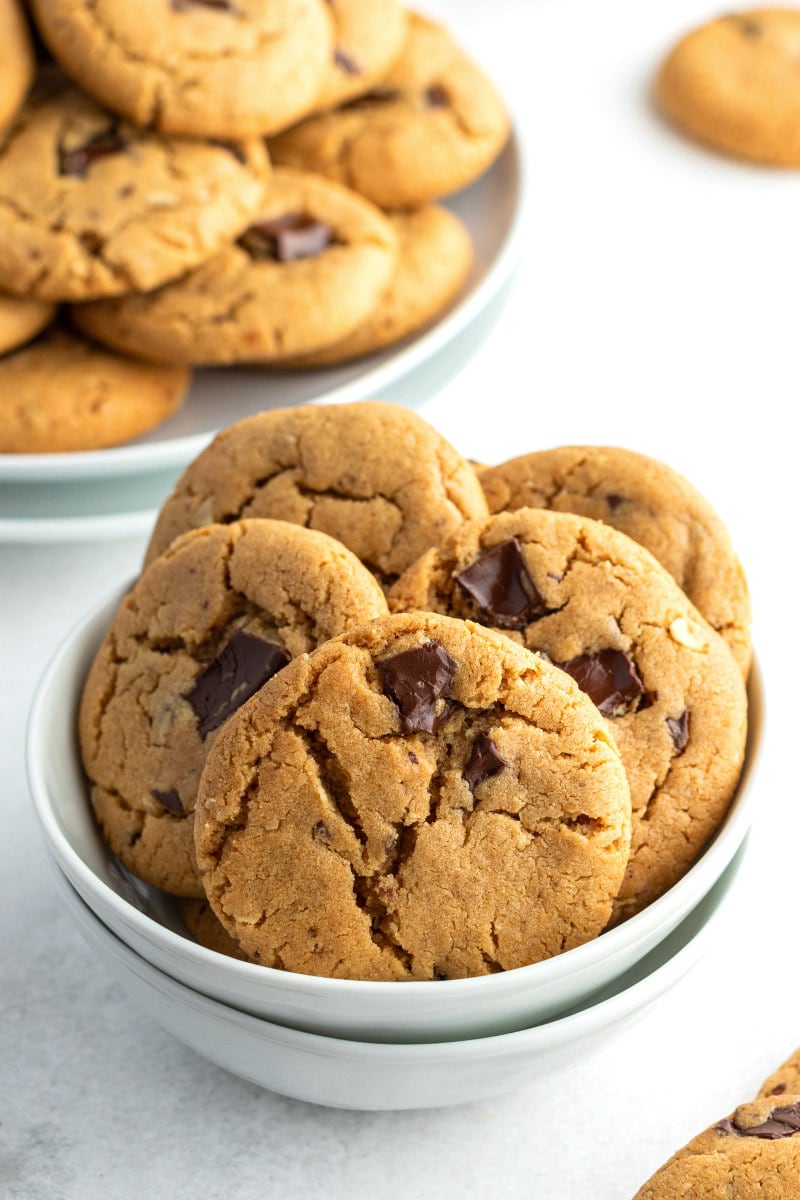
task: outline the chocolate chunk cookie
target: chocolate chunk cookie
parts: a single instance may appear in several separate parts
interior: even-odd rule
[[[263,198],[268,164],[261,142],[228,145],[163,139],[125,124],[73,89],[51,78],[49,87],[33,93],[0,147],[0,288],[12,294],[52,300],[80,300],[153,288],[202,263],[244,230],[258,212]]]
[[[5,129],[22,103],[34,76],[35,58],[23,9],[18,0],[1,0],[0,5],[0,134]]]
[[[354,189],[384,208],[417,207],[462,188],[482,173],[500,153],[509,133],[508,115],[491,81],[460,51],[442,27],[412,13],[409,17],[409,33],[402,55],[378,87],[352,102],[324,115],[312,117],[269,142],[275,162],[319,172]]]
[[[535,962],[588,940],[602,929],[624,869],[629,835],[629,797],[617,750],[595,708],[566,675],[487,629],[431,614],[388,617],[334,639],[309,656],[297,659],[229,722],[209,755],[201,780],[195,826],[197,855],[211,907],[246,952],[266,965],[309,974],[375,980],[427,980],[487,974]]]
[[[710,624],[724,637],[746,676],[751,659],[750,602],[746,579],[725,526],[706,499],[685,478],[661,462],[629,450],[615,447],[571,446],[530,453],[478,472],[491,513],[529,506],[576,513],[598,519],[622,531],[648,549],[670,573]]]
[[[45,328],[51,321],[56,311],[55,306],[43,301],[21,299],[0,294],[0,355],[27,343]]]
[[[389,596],[392,610],[424,609],[479,621],[546,655],[575,679],[607,719],[621,753],[631,787],[633,826],[630,859],[615,907],[615,917],[627,917],[650,903],[682,876],[716,831],[733,796],[744,757],[747,703],[742,675],[726,646],[655,558],[625,535],[589,518],[525,508],[462,527],[449,544],[427,552],[394,584]]]
[[[181,914],[189,932],[199,944],[218,953],[245,961],[249,958],[240,948],[235,940],[227,933],[206,899],[183,898],[178,902]]]
[[[48,453],[99,449],[128,441],[163,423],[182,403],[191,377],[184,367],[147,364],[108,352],[57,326],[30,344],[0,359],[0,453]]]
[[[782,1096],[788,1093],[800,1095],[800,1049],[798,1049],[763,1084],[759,1092],[759,1099],[767,1097]]]
[[[343,546],[327,536],[281,522],[253,520],[194,531],[179,540],[145,572],[122,604],[90,670],[81,703],[79,724],[83,764],[91,782],[92,804],[109,845],[131,871],[151,884],[178,895],[203,897],[193,850],[192,818],[199,775],[210,747],[229,716],[296,655],[302,655],[330,637],[387,612],[384,598],[374,579]]]
[[[361,95],[381,80],[402,52],[407,34],[407,13],[395,0],[328,0],[334,21],[334,48],[324,85],[315,102],[315,110],[324,111]]]
[[[38,25],[53,54],[81,86],[98,97],[101,102],[139,126],[152,127],[164,133],[223,139],[260,135],[283,128],[309,112],[327,76],[333,37],[332,20],[323,0],[137,0],[133,4],[120,0],[34,0],[33,7]]]
[[[164,550],[178,533],[203,525],[253,516],[272,517],[324,531],[344,543],[384,582],[398,575],[428,547],[454,532],[464,521],[487,515],[483,493],[470,465],[425,421],[405,408],[378,401],[277,410],[246,419],[225,430],[187,469],[160,513],[147,553],[147,562]]]
[[[800,1177],[800,1095],[787,1095],[778,1099],[763,1099],[743,1105],[690,1142],[676,1154],[638,1191],[634,1200],[675,1200],[680,1197],[716,1200],[790,1200],[797,1195],[797,1182]]]
[[[77,307],[73,314],[76,323],[92,336],[116,348],[153,360],[201,364],[277,359],[319,349],[348,335],[376,309],[398,260],[394,229],[379,210],[354,192],[310,173],[278,168],[272,176],[268,195],[255,222],[232,244],[199,269],[156,291]]]
[[[777,166],[800,166],[800,81],[797,65],[800,36],[800,10],[771,8],[724,15],[689,33],[673,49],[661,67],[656,80],[656,96],[664,112],[687,133],[713,147],[740,158]]]

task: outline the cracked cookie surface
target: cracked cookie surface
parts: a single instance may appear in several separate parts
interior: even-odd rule
[[[78,306],[72,311],[75,322],[93,337],[120,350],[157,361],[203,364],[273,360],[318,349],[347,336],[377,308],[397,262],[397,241],[391,225],[379,209],[354,192],[310,173],[278,168],[272,174],[268,194],[255,221],[238,240],[195,271],[154,292]]]
[[[312,117],[270,141],[270,151],[278,163],[319,172],[358,191],[383,208],[417,207],[464,187],[482,173],[498,155],[509,135],[509,120],[502,101],[489,79],[460,51],[444,28],[411,12],[407,40],[401,56],[379,85],[371,92],[331,112]]]
[[[260,141],[227,145],[160,138],[126,124],[53,75],[22,109],[0,149],[0,287],[9,293],[51,300],[81,300],[154,288],[202,263],[243,231],[258,211],[264,195],[268,161]]]
[[[629,839],[629,793],[617,750],[596,710],[566,675],[498,635],[465,622],[425,613],[383,618],[331,641],[275,677],[226,727],[205,763],[198,796],[195,831],[198,860],[209,901],[223,924],[246,952],[265,965],[311,974],[372,980],[440,979],[486,974],[535,962],[587,941],[603,928],[624,869]]]
[[[429,546],[452,534],[464,521],[487,515],[483,492],[471,467],[430,424],[406,408],[380,401],[268,411],[233,425],[223,433],[187,468],[161,510],[147,553],[146,562],[164,550],[176,535],[190,528],[252,516],[272,517],[323,531],[343,542],[384,582],[399,574]]]
[[[333,34],[330,14],[321,0],[138,0],[133,4],[118,0],[37,0],[33,5],[37,23],[53,54],[81,86],[138,126],[154,128],[165,133],[222,139],[262,135],[287,126],[309,112],[323,84],[330,59]]]
[[[52,320],[56,311],[55,306],[44,301],[27,300],[0,294],[0,355],[27,343],[45,328]]]
[[[661,462],[620,447],[570,446],[530,453],[498,465],[478,470],[491,513],[529,506],[579,514],[599,520],[623,532],[648,549],[670,573],[697,608],[726,641],[746,676],[752,653],[750,633],[750,602],[747,581],[725,526],[706,499],[683,476]]]
[[[82,697],[79,721],[82,759],[91,784],[92,804],[110,847],[133,873],[151,884],[177,895],[203,897],[194,856],[192,822],[198,779],[207,754],[225,721],[271,674],[335,634],[387,612],[379,585],[346,549],[327,536],[281,522],[255,520],[191,531],[150,566],[121,604],[90,671]]]
[[[34,76],[35,68],[35,57],[23,9],[18,0],[3,0],[0,4],[0,133],[4,130],[22,103]]]
[[[423,609],[476,620],[505,633],[568,671],[597,703],[620,750],[631,788],[633,824],[630,858],[615,906],[615,918],[628,917],[658,897],[684,873],[719,827],[736,788],[744,756],[747,703],[742,675],[725,643],[704,620],[671,577],[648,552],[625,535],[589,518],[526,508],[465,526],[446,547],[428,550],[391,588],[388,600],[393,611]]]

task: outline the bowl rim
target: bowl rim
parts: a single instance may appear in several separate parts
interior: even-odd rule
[[[750,827],[753,815],[752,782],[763,744],[764,718],[763,682],[758,662],[754,654],[747,683],[748,727],[743,768],[731,805],[712,841],[680,880],[643,910],[591,940],[551,958],[496,974],[458,979],[427,981],[377,981],[334,978],[296,973],[224,956],[172,931],[128,901],[96,875],[75,850],[53,811],[42,765],[46,758],[39,751],[48,734],[43,720],[50,688],[80,644],[87,657],[91,635],[91,656],[95,655],[116,607],[135,581],[129,580],[111,590],[73,625],[52,655],[36,687],[28,719],[26,738],[26,768],[35,810],[49,850],[68,878],[81,878],[89,894],[111,909],[123,924],[134,929],[145,941],[154,942],[165,952],[189,960],[199,969],[213,970],[242,983],[261,981],[285,992],[328,994],[343,1000],[352,997],[408,998],[410,984],[414,995],[447,997],[468,1003],[471,997],[498,989],[503,980],[530,989],[549,985],[566,972],[568,977],[592,969],[618,949],[647,939],[661,925],[669,926],[698,877],[709,873],[709,864],[722,863],[703,894],[710,889],[732,859]],[[74,730],[80,693],[84,680],[68,679],[73,702],[64,709]],[[98,636],[94,636],[102,620],[106,622]]]

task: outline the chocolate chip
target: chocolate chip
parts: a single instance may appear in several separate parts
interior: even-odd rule
[[[612,512],[617,510],[625,501],[625,497],[618,493],[611,493],[606,495],[606,500]]]
[[[124,151],[128,143],[119,135],[116,125],[94,135],[81,145],[71,150],[59,149],[59,175],[80,179],[85,178],[91,166],[97,159]]]
[[[409,761],[414,765],[419,765],[419,760],[417,756],[413,751],[409,751],[408,754]]]
[[[748,1128],[743,1128],[734,1120],[727,1118],[717,1124],[716,1129],[722,1133],[735,1135],[743,1137],[754,1137],[767,1140],[776,1140],[792,1136],[800,1131],[800,1100],[791,1105],[775,1108],[764,1122]]]
[[[622,651],[606,649],[598,652],[579,655],[558,665],[573,677],[582,691],[586,693],[605,717],[619,717],[627,713],[645,692],[644,686],[637,672],[634,662]]]
[[[445,107],[449,105],[450,101],[450,96],[446,89],[440,84],[433,84],[427,88],[425,94],[427,103],[431,107]]]
[[[352,99],[341,105],[339,109],[359,109],[392,102],[399,98],[400,92],[396,89],[386,87],[384,88],[376,88]]]
[[[676,755],[680,755],[685,749],[688,743],[689,737],[689,715],[688,710],[684,710],[678,718],[666,718],[666,723],[670,733],[675,749]]]
[[[275,674],[289,662],[291,657],[283,647],[249,634],[242,630],[236,630],[223,650],[196,678],[193,689],[185,698],[197,716],[199,733],[204,738],[221,724]]]
[[[446,697],[455,672],[456,662],[438,642],[432,640],[415,649],[403,652],[377,664],[384,687],[400,710],[401,726],[404,733],[419,731],[435,732],[449,711],[449,705],[437,711],[436,702]]]
[[[779,1083],[770,1091],[769,1095],[772,1096],[781,1095],[785,1093],[787,1089],[787,1085],[784,1083]]]
[[[175,815],[181,816],[185,814],[185,810],[177,790],[171,789],[165,792],[157,789],[151,789],[151,795],[169,811]]]
[[[340,49],[337,48],[334,53],[334,62],[346,75],[355,76],[361,74],[361,69],[354,59]]]
[[[456,582],[476,601],[483,615],[493,624],[501,628],[520,629],[548,611],[526,565],[519,540],[516,537],[495,547],[482,555],[469,566],[455,575]]]
[[[504,767],[508,765],[506,760],[501,756],[492,740],[485,734],[481,733],[474,741],[470,756],[462,775],[473,795],[477,785],[500,771]]]
[[[760,38],[763,33],[763,26],[759,23],[751,18],[744,16],[735,15],[730,19],[734,20],[742,34],[749,39],[755,40]]]
[[[238,244],[255,260],[269,259],[281,262],[298,260],[320,254],[333,240],[333,232],[329,226],[303,213],[292,213],[251,225],[238,240]]]
[[[329,829],[322,821],[318,821],[313,827],[312,834],[315,839],[324,843],[329,843],[331,838],[331,834]]]

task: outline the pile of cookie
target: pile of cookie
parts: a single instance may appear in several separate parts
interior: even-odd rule
[[[472,265],[472,240],[459,218],[435,201],[470,184],[490,166],[508,139],[509,117],[492,83],[454,43],[445,29],[389,0],[149,0],[143,4],[92,4],[77,0],[31,0],[30,14],[52,60],[37,65],[20,0],[4,0],[0,20],[0,452],[48,452],[98,448],[134,438],[167,418],[182,403],[194,365],[245,363],[298,370],[351,360],[399,341],[434,321],[459,293]]]
[[[187,922],[200,940],[263,964],[304,973],[378,980],[435,979],[479,975],[533,963],[588,940],[647,906],[679,879],[714,836],[735,792],[745,751],[750,640],[747,584],[724,525],[696,489],[670,468],[630,451],[589,446],[534,452],[494,467],[474,467],[421,417],[399,406],[368,400],[358,404],[298,407],[260,414],[227,429],[187,468],[158,517],[141,577],[124,598],[88,675],[80,711],[80,741],[95,814],[112,851],[141,879],[182,899]]]

